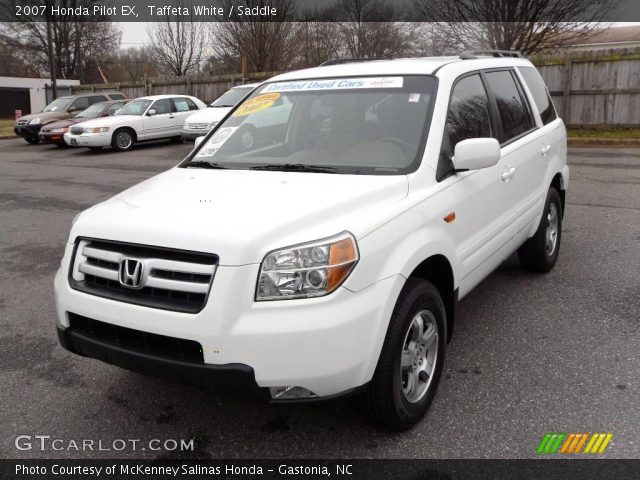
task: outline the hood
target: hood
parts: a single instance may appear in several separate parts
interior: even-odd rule
[[[54,111],[46,112],[34,113],[20,117],[20,120],[31,120],[35,118],[42,118],[41,123],[46,123],[57,120],[62,119],[66,119],[73,115],[68,112],[63,110],[64,111]],[[73,113],[78,113],[77,111]]]
[[[203,123],[218,122],[230,111],[232,107],[207,107],[200,110],[186,118],[185,123]]]
[[[130,125],[133,118],[138,120],[142,117],[139,115],[112,115],[114,116],[102,117],[93,119],[89,119],[82,121],[83,127],[91,128],[96,127],[114,127],[122,125]]]
[[[137,185],[81,214],[71,230],[70,241],[82,236],[219,254],[220,265],[242,265],[261,262],[267,252],[274,249],[323,238],[348,230],[358,238],[386,221],[389,211],[408,194],[407,176],[369,176],[314,173],[232,170],[212,170],[175,168]]]
[[[43,128],[43,132],[57,128],[64,128],[89,120],[84,118],[77,118],[73,117],[68,119],[55,121],[51,123],[47,124],[46,128]]]

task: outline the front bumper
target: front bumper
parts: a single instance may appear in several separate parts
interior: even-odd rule
[[[72,289],[67,276],[73,245],[68,243],[61,268],[55,277],[55,293],[59,328],[69,328],[69,314],[75,314],[117,326],[174,338],[198,342],[202,348],[205,372],[213,372],[225,365],[243,365],[253,370],[256,385],[262,389],[295,386],[309,390],[319,397],[335,396],[362,386],[370,381],[374,372],[392,311],[405,280],[400,275],[389,277],[356,292],[350,291],[347,283],[329,296],[309,299],[255,302],[253,298],[259,269],[258,264],[231,267],[218,266],[206,306],[199,313],[184,313],[142,306],[95,296]],[[94,357],[110,363],[114,355],[107,352]],[[119,366],[132,369],[122,361]],[[154,374],[147,369],[143,373]]]
[[[95,147],[103,147],[110,146],[111,140],[112,132],[103,132],[101,133],[85,133],[77,135],[69,133],[64,133],[64,140],[66,144],[72,146]]]
[[[164,358],[119,347],[116,345],[93,338],[90,335],[57,325],[59,343],[67,350],[76,354],[100,360],[106,363],[139,373],[175,382],[195,385],[206,388],[217,390],[250,392],[261,398],[269,398],[268,390],[259,388],[255,381],[254,372],[250,367],[240,364],[218,365],[195,364],[187,362]]]
[[[30,125],[29,124],[20,126],[16,125],[14,127],[14,133],[18,136],[25,138],[37,138],[40,130],[42,126],[41,124],[35,125]]]
[[[207,135],[209,131],[207,130],[199,130],[195,131],[187,130],[182,130],[181,132],[181,136],[182,140],[192,141],[199,137],[205,136]]]
[[[47,144],[51,143],[60,144],[65,144],[64,135],[63,131],[59,133],[45,132],[40,132],[39,137],[41,143]]]

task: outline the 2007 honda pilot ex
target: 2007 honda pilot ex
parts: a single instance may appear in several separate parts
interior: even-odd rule
[[[331,397],[363,389],[374,417],[389,428],[408,428],[423,416],[433,398],[443,369],[446,345],[453,332],[457,302],[517,249],[523,267],[540,273],[552,269],[558,256],[565,194],[570,175],[566,162],[566,132],[538,72],[526,59],[498,53],[466,54],[460,57],[404,59],[331,65],[282,74],[253,90],[179,165],[79,214],[73,222],[62,264],[55,279],[59,339],[67,350],[131,370],[218,389],[250,389],[274,401],[299,401]]]

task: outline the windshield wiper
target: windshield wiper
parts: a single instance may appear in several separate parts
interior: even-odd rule
[[[253,166],[248,169],[253,170],[282,171],[299,172],[305,172],[328,173],[336,173],[337,167],[315,165],[297,164],[268,164],[264,165]]]
[[[216,169],[226,169],[228,168],[217,163],[215,163],[204,161],[190,161],[184,165],[184,168],[193,168]]]

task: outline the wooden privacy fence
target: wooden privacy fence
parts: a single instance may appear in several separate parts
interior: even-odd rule
[[[640,47],[628,49],[609,49],[569,52],[562,54],[538,56],[531,59],[545,80],[559,112],[565,123],[574,127],[638,127],[640,123]],[[208,103],[233,86],[244,83],[241,74],[185,77],[180,78],[150,79],[142,82],[84,85],[72,87],[76,93],[109,89],[121,90],[129,99],[145,95],[168,94],[185,94],[194,96]],[[266,79],[280,72],[263,72],[251,74],[248,82]]]
[[[568,52],[561,55],[550,55],[538,56],[531,59],[540,72],[548,87],[560,115],[568,125],[579,127],[638,127],[640,123],[640,47],[625,49],[608,49]]]
[[[173,78],[154,78],[139,82],[121,82],[106,84],[92,84],[73,86],[73,93],[84,93],[92,91],[119,90],[131,99],[143,96],[169,94],[181,94],[194,96],[207,103],[211,102],[233,86],[264,80],[280,72],[258,72],[250,75],[248,79],[243,79],[241,74],[206,76],[177,77]]]

